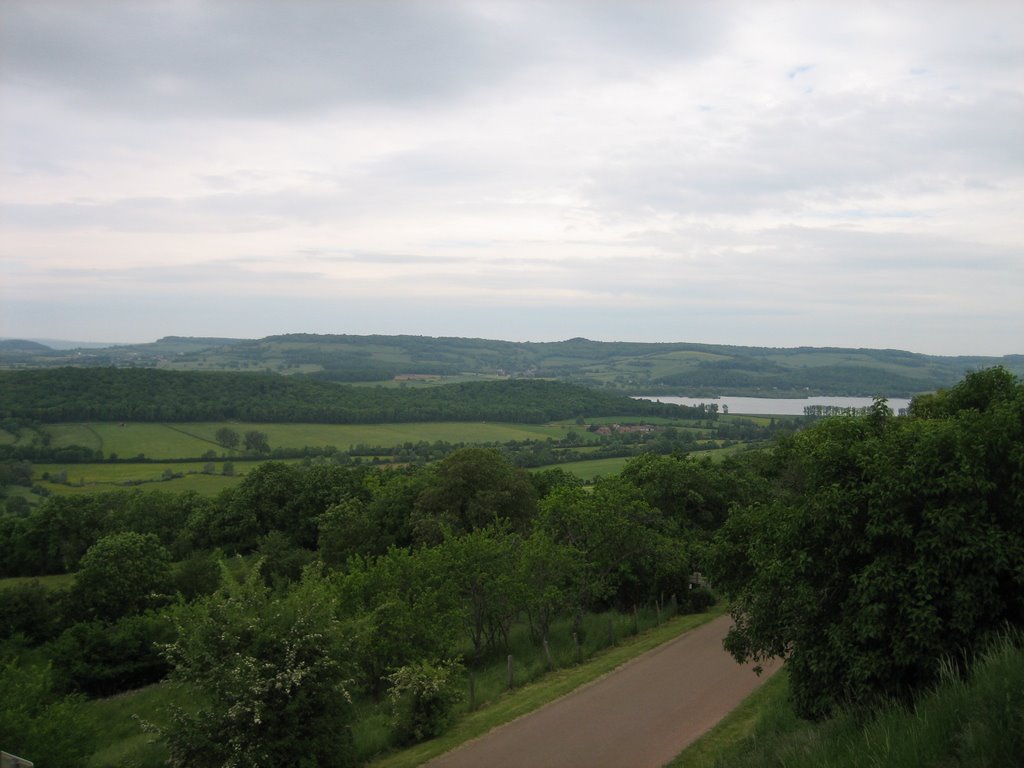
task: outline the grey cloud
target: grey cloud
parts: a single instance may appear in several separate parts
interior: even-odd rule
[[[419,102],[494,83],[510,65],[508,58],[500,56],[504,42],[453,3],[307,1],[287,4],[267,0],[225,1],[196,3],[62,2],[22,0],[6,3],[2,13],[0,66],[6,79],[65,90],[85,104],[158,115],[193,113],[256,115],[331,108],[345,102]]]
[[[809,97],[804,108],[785,107],[745,116],[728,126],[735,138],[727,147],[711,142],[713,127],[709,126],[707,144],[675,139],[623,148],[602,167],[592,168],[582,192],[594,203],[617,214],[630,211],[739,212],[793,204],[784,196],[814,194],[819,199],[841,200],[852,191],[878,186],[912,195],[933,190],[936,183],[965,183],[980,175],[990,180],[1013,177],[1024,170],[1024,143],[1019,140],[1019,126],[1024,124],[1024,96],[997,92],[953,103],[854,99],[839,95]]]

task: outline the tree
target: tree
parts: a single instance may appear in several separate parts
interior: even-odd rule
[[[657,509],[648,504],[636,487],[618,477],[601,479],[590,492],[578,487],[557,487],[541,504],[538,527],[554,541],[577,550],[583,564],[584,576],[577,583],[576,607],[615,603],[625,608],[650,599],[681,590],[686,584],[690,569],[689,556],[679,538],[677,527]]]
[[[464,533],[504,520],[511,524],[514,530],[525,531],[536,509],[534,490],[525,472],[510,465],[497,450],[478,448],[466,448],[455,452],[439,464],[431,482],[417,498],[413,515],[413,526],[417,540],[427,543],[438,543],[443,537],[443,532]]]
[[[419,661],[451,657],[458,652],[458,640],[464,609],[451,578],[451,563],[441,548],[423,548],[413,551],[392,547],[384,555],[374,558],[353,557],[347,564],[346,574],[337,576],[338,598],[353,639],[353,654],[359,668],[359,680],[363,689],[376,696],[384,690],[387,675],[397,668]]]
[[[989,632],[1009,623],[1024,624],[1024,475],[1024,386],[988,386],[999,374],[975,375],[935,399],[942,407],[928,409],[928,418],[893,418],[882,402],[864,417],[832,417],[779,444],[774,453],[786,485],[781,499],[733,511],[711,552],[711,577],[730,595],[735,623],[726,646],[739,660],[786,657],[796,709],[805,717],[824,717],[843,704],[867,705],[889,698],[906,698],[936,680],[942,658],[961,659]]]
[[[240,436],[236,431],[228,427],[221,427],[216,431],[215,436],[217,443],[229,449],[234,449],[240,444]]]
[[[244,439],[244,446],[246,450],[255,453],[270,453],[270,447],[266,433],[255,430],[250,430],[245,432]]]
[[[519,578],[524,586],[524,603],[532,634],[536,640],[547,640],[553,620],[565,610],[574,607],[574,600],[580,589],[580,583],[584,577],[584,564],[580,550],[555,542],[545,531],[537,529],[523,541],[519,553]]]
[[[350,674],[348,640],[338,619],[332,589],[316,574],[307,572],[302,581],[284,595],[275,595],[256,573],[239,586],[227,578],[219,591],[178,613],[179,639],[168,647],[172,683],[187,686],[197,701],[196,708],[172,710],[172,723],[161,733],[170,750],[170,765],[180,768],[220,768],[224,766],[262,768],[283,765],[304,765],[336,768],[355,765],[351,731],[354,710],[345,683]]]
[[[71,595],[86,618],[113,622],[121,617],[164,603],[172,588],[169,554],[154,534],[143,534],[127,531],[109,535],[98,540],[83,556]]]
[[[696,459],[689,456],[659,456],[652,454],[644,454],[629,461],[620,476],[640,489],[647,502],[675,521],[681,528],[717,529],[725,519],[730,505],[735,502],[749,499],[748,478],[739,465],[733,464],[725,466],[714,463],[708,458]]]
[[[466,534],[448,537],[439,548],[449,570],[449,578],[454,588],[462,598],[466,607],[464,624],[474,649],[474,656],[478,658],[488,649],[507,648],[512,623],[523,607],[525,589],[518,566],[520,539],[505,527],[494,526],[475,530]]]
[[[96,621],[76,623],[66,630],[52,645],[50,651],[57,682],[63,690],[81,692],[91,696],[108,696],[159,681],[167,673],[168,667],[158,648],[174,639],[174,627],[165,615],[148,612],[143,614],[127,616],[113,624]]]

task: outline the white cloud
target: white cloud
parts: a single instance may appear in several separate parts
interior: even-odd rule
[[[167,326],[168,317],[203,326],[187,332],[216,335],[345,330],[355,307],[386,309],[388,328],[365,323],[364,331],[493,335],[519,338],[604,337],[770,344],[883,345],[940,353],[1024,351],[1024,312],[1015,296],[1024,284],[1024,232],[1018,224],[1024,187],[1024,10],[1016,3],[767,3],[325,2],[63,2],[11,0],[0,6],[0,290],[3,335],[104,335],[115,309],[140,313],[128,324],[141,339],[185,330]],[[274,295],[297,303],[273,320],[314,324],[245,331],[226,307]]]

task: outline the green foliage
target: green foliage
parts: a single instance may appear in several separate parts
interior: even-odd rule
[[[465,448],[451,455],[438,465],[433,479],[417,497],[412,519],[415,537],[421,542],[438,543],[445,532],[466,533],[502,520],[519,532],[526,529],[536,509],[534,490],[527,473],[513,467],[495,450],[476,448]]]
[[[520,544],[518,556],[518,577],[523,585],[523,603],[534,638],[543,641],[549,637],[551,626],[555,619],[569,609],[578,607],[576,601],[582,589],[582,581],[585,577],[584,555],[580,550],[554,540],[545,530],[536,529]]]
[[[228,427],[221,427],[216,431],[215,438],[217,443],[229,449],[235,449],[239,444],[241,439],[237,431]]]
[[[330,507],[318,519],[318,552],[323,563],[332,568],[339,568],[352,557],[359,554],[379,555],[386,551],[389,542],[384,538],[380,521],[362,500],[350,497]]]
[[[749,699],[758,709],[748,736],[731,740],[712,731],[710,742],[685,751],[669,765],[673,768],[700,766],[720,768],[859,768],[863,766],[885,766],[889,768],[918,768],[922,766],[1017,766],[1024,751],[1024,654],[1017,639],[1010,636],[991,643],[973,662],[967,675],[960,675],[952,664],[945,663],[936,686],[921,692],[911,707],[889,702],[872,711],[843,710],[824,722],[812,723],[799,719],[786,699],[787,681],[785,668]]]
[[[674,523],[646,501],[637,487],[617,477],[597,481],[591,493],[581,488],[559,487],[541,502],[538,526],[553,540],[576,550],[583,563],[584,575],[577,581],[575,603],[579,607],[611,603],[627,608],[686,589],[692,569],[691,556]]]
[[[266,433],[258,430],[247,430],[244,436],[244,446],[247,451],[259,454],[270,453],[270,447]]]
[[[743,471],[744,466],[735,461],[724,464],[715,464],[708,458],[696,459],[688,455],[659,456],[652,454],[645,454],[630,461],[620,475],[641,490],[645,500],[683,528],[714,530],[723,524],[731,504],[749,502],[765,491],[750,472]]]
[[[520,538],[505,527],[497,526],[477,529],[463,535],[448,537],[439,547],[449,572],[447,577],[465,605],[463,616],[465,629],[473,647],[474,659],[478,659],[485,651],[508,647],[509,630],[523,605],[524,585],[519,576],[517,565],[519,557]]]
[[[160,647],[174,639],[174,626],[165,615],[149,613],[124,617],[115,623],[93,621],[73,624],[54,643],[50,651],[56,680],[61,690],[85,693],[90,696],[106,696],[150,684],[159,680],[167,673],[168,666],[161,654]]]
[[[450,578],[451,568],[448,560],[438,547],[413,551],[392,547],[385,555],[374,558],[352,558],[346,572],[335,577],[342,614],[348,622],[360,686],[376,696],[384,689],[387,675],[397,668],[425,659],[445,658],[456,653],[457,641],[465,609]]]
[[[421,661],[398,668],[388,676],[389,688],[388,694],[392,709],[392,720],[397,740],[401,743],[417,742],[441,735],[451,722],[454,707],[463,695],[462,668],[458,662],[451,660],[444,660],[437,662]]]
[[[192,601],[199,597],[211,594],[220,586],[222,571],[216,553],[195,552],[177,565],[173,575],[174,590],[187,601]]]
[[[20,634],[33,643],[39,643],[52,638],[57,631],[61,619],[60,610],[65,601],[61,596],[53,594],[40,584],[38,580],[32,580],[0,589],[0,641]]]
[[[904,698],[935,681],[941,659],[973,647],[985,633],[1007,622],[1024,621],[1024,473],[1024,386],[988,386],[1005,375],[988,372],[971,376],[940,399],[946,404],[943,418],[894,419],[881,408],[867,417],[827,419],[780,445],[775,456],[788,489],[780,500],[738,510],[731,515],[712,554],[712,577],[732,596],[736,622],[726,645],[738,659],[786,656],[796,708],[802,716],[823,717],[842,704],[868,705],[892,697]]]
[[[326,768],[354,765],[350,728],[353,712],[345,681],[349,676],[347,638],[335,614],[335,600],[328,585],[311,571],[288,593],[276,596],[256,575],[237,586],[227,581],[218,592],[179,613],[179,639],[169,647],[168,657],[173,667],[170,679],[194,692],[198,705],[194,711],[177,708],[162,735],[170,750],[170,765],[185,768],[268,768],[282,764]]]
[[[103,621],[111,621],[165,603],[172,589],[169,554],[153,533],[141,534],[129,530],[100,538],[83,556],[72,592],[72,596],[83,616]]]
[[[303,569],[313,561],[315,553],[297,546],[285,535],[275,529],[261,539],[257,548],[257,554],[260,559],[260,572],[267,584],[273,586],[295,581],[301,577]]]
[[[26,418],[45,423],[90,421],[143,422],[226,421],[336,423],[426,422],[491,420],[518,423],[542,423],[577,416],[623,414],[698,417],[697,409],[632,399],[628,397],[550,381],[530,380],[486,381],[411,390],[345,386],[303,378],[253,374],[165,371],[137,368],[96,368],[0,371],[0,389],[6,394],[0,405],[0,418]],[[0,445],[0,458],[37,458],[38,451],[26,451],[12,445]],[[246,447],[255,451],[270,448],[261,442]]]
[[[62,697],[54,692],[50,671],[47,667],[0,660],[0,744],[3,750],[32,761],[38,766],[49,768],[81,768],[95,748],[98,738],[95,724],[86,711],[82,699],[74,696]]]

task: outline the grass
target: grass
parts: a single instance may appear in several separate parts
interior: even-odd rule
[[[1024,653],[1019,636],[1001,638],[976,660],[967,678],[960,678],[947,663],[938,686],[920,696],[912,707],[890,704],[868,715],[846,712],[819,724],[800,721],[788,703],[788,679],[783,670],[751,697],[735,714],[735,723],[724,722],[669,764],[675,768],[777,768],[859,768],[866,765],[899,768],[1019,765],[1024,749]]]
[[[335,446],[344,450],[359,445],[390,447],[419,442],[480,443],[554,439],[560,441],[571,428],[586,442],[589,434],[572,424],[535,425],[492,422],[451,422],[383,424],[291,424],[221,423],[215,422],[166,424],[102,423],[48,425],[46,429],[55,448],[76,444],[123,458],[132,458],[141,454],[150,459],[199,458],[212,449],[220,459],[231,453],[215,442],[215,432],[226,425],[240,434],[252,430],[265,432],[272,447],[293,448]]]
[[[88,707],[98,723],[102,725],[101,738],[107,745],[95,753],[86,765],[90,768],[118,768],[122,766],[132,766],[136,768],[157,768],[164,765],[167,758],[166,747],[154,741],[154,736],[143,731],[140,720],[158,724],[165,721],[164,711],[168,705],[179,703],[176,699],[177,691],[167,684],[160,683],[115,696],[91,701]]]
[[[777,672],[743,701],[741,705],[732,711],[709,731],[691,745],[666,766],[666,768],[712,768],[721,755],[745,742],[770,712],[788,707],[786,700],[789,690],[788,672],[783,668]]]
[[[476,711],[464,714],[449,731],[440,737],[404,750],[387,755],[370,764],[376,768],[408,768],[419,765],[487,732],[493,728],[530,712],[612,671],[626,662],[720,615],[720,609],[707,613],[677,617],[662,624],[625,640],[579,665],[563,668],[542,677],[536,681],[502,694],[488,705]]]
[[[51,575],[20,577],[9,577],[0,579],[0,590],[35,581],[37,581],[45,588],[49,590],[54,590],[69,587],[74,583],[75,578],[75,574],[55,574]]]
[[[561,463],[531,468],[531,471],[540,471],[555,468],[559,468],[575,475],[585,481],[590,481],[600,477],[619,473],[632,457],[608,458]]]
[[[74,494],[123,489],[127,487],[140,487],[178,492],[193,490],[205,495],[213,495],[238,483],[243,475],[258,465],[261,461],[233,461],[235,476],[203,474],[203,468],[207,462],[140,463],[39,464],[35,466],[36,484],[55,494]],[[41,479],[45,472],[52,476],[66,471],[69,484],[57,483]],[[162,479],[166,470],[185,476],[166,480]],[[215,461],[214,466],[216,474],[223,470],[223,461]]]

